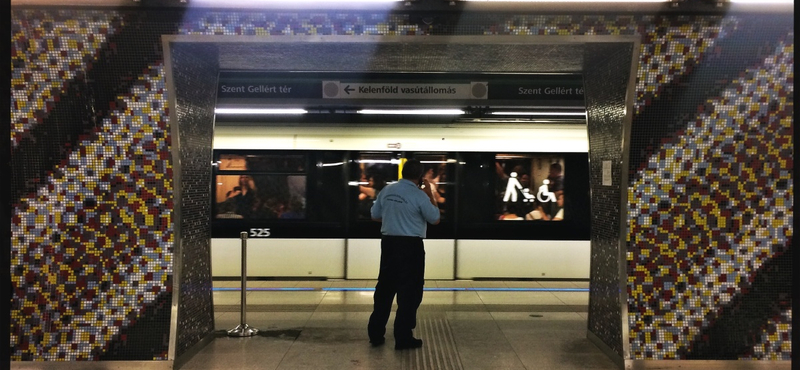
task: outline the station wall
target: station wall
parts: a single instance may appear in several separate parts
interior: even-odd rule
[[[631,137],[627,192],[629,200],[626,256],[628,333],[608,333],[608,342],[628,339],[628,346],[612,346],[624,359],[791,360],[791,248],[793,232],[793,15],[567,14],[442,14],[429,23],[412,14],[345,11],[273,12],[208,10],[11,7],[11,231],[10,246],[11,304],[10,327],[11,357],[13,361],[166,360],[168,356],[175,234],[173,164],[161,35],[243,35],[261,39],[291,35],[416,35],[483,35],[489,44],[496,35],[635,35],[641,37]]]

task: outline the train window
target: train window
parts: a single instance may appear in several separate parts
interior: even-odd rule
[[[357,212],[357,218],[363,220],[367,220],[371,219],[370,210],[374,201],[377,197],[378,193],[388,184],[397,181],[400,161],[398,154],[392,153],[360,153],[355,162],[357,165],[358,174],[357,180],[349,182],[351,186],[357,186],[359,190],[357,199],[358,203]]]
[[[212,204],[214,218],[212,230],[214,237],[238,237],[241,231],[257,227],[271,227],[273,237],[374,237],[379,234],[380,223],[371,221],[370,211],[375,198],[385,186],[398,181],[403,158],[419,159],[425,168],[425,175],[435,187],[443,222],[435,227],[428,228],[428,237],[434,239],[583,240],[589,236],[588,157],[584,153],[490,152],[307,151],[228,150],[215,152]]]
[[[249,154],[245,155],[237,154],[220,154],[218,161],[218,169],[221,171],[253,171],[257,172],[304,173],[306,164],[306,157],[301,154]]]
[[[253,220],[276,219],[306,219],[306,188],[307,180],[306,167],[307,155],[300,153],[224,153],[218,155],[217,162],[215,201],[215,217],[219,219],[249,219]]]
[[[220,175],[216,176],[217,189],[216,194],[216,218],[263,219],[304,219],[306,202],[306,175],[261,175],[257,174],[249,175]]]
[[[218,159],[218,169],[221,171],[238,171],[247,170],[247,163],[246,156],[242,155],[228,154],[221,154]]]
[[[433,186],[433,194],[437,201],[441,214],[441,220],[444,221],[448,218],[446,212],[448,208],[447,205],[448,194],[452,195],[455,192],[451,189],[453,184],[448,180],[448,174],[454,173],[454,167],[457,162],[455,158],[448,158],[448,156],[443,154],[415,154],[414,158],[420,160],[424,167],[424,173],[423,177],[427,179]]]
[[[495,192],[495,216],[497,220],[559,221],[565,219],[564,198],[564,157],[556,155],[516,154],[495,154],[495,170],[497,177]]]

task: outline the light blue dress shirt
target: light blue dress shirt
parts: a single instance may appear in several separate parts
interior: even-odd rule
[[[428,223],[436,223],[441,216],[438,207],[434,206],[427,194],[420,189],[411,181],[404,178],[395,183],[387,186],[380,191],[371,209],[371,218],[382,220],[381,235],[400,236],[413,236],[425,238]]]

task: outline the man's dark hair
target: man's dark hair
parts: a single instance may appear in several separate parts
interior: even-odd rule
[[[551,171],[552,170],[554,170],[560,173],[562,171],[562,167],[560,163],[556,162],[552,163],[550,166]]]
[[[409,159],[404,163],[402,170],[402,178],[415,181],[421,178],[423,174],[424,168],[420,161],[415,159]]]

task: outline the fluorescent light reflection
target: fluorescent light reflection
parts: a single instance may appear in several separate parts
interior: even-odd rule
[[[357,186],[368,185],[369,183],[370,182],[356,181],[350,181],[346,184],[348,184],[348,186]],[[396,181],[388,181],[387,180],[386,185],[392,184],[398,182]]]
[[[733,3],[748,4],[793,4],[795,0],[729,0],[729,2]]]
[[[454,159],[448,159],[443,161],[441,160],[420,160],[420,163],[425,164],[437,164],[452,163],[456,163],[456,160]]]
[[[515,111],[497,111],[489,113],[492,115],[506,115],[529,116],[552,116],[556,115],[561,116],[586,116],[586,112],[537,112]]]
[[[334,163],[318,163],[317,167],[331,167],[340,166],[344,165],[344,162],[336,162]]]
[[[525,155],[505,154],[498,154],[494,157],[499,160],[521,159],[527,159],[532,157]]]
[[[252,108],[216,108],[214,113],[221,114],[263,114],[267,115],[272,114],[304,114],[308,112],[304,109],[297,108],[293,109],[290,108],[280,109]]]
[[[364,109],[362,110],[358,110],[357,113],[362,114],[396,114],[419,115],[461,115],[465,113],[463,110],[455,109],[398,109],[394,110],[388,109]]]
[[[459,0],[457,1],[478,2],[526,2],[530,3],[543,2],[551,2],[556,3],[560,2],[565,3],[588,2],[595,3],[661,3],[671,1],[669,0]]]
[[[392,3],[404,1],[408,0],[250,0],[251,3],[274,4],[282,4],[305,3],[325,4],[350,3]]]
[[[389,164],[399,164],[401,160],[397,159],[387,159],[389,160],[383,159],[359,159],[355,161],[357,162],[355,163],[363,163],[372,164],[376,163]]]
[[[425,287],[423,291],[495,291],[518,292],[589,292],[589,288],[514,288],[510,287],[506,288],[478,287]],[[365,292],[373,292],[376,288],[360,287],[325,287],[321,288],[303,287],[247,287],[245,291],[342,291]],[[211,291],[242,291],[241,287],[213,287]],[[360,293],[364,295],[372,295],[372,293]]]
[[[249,6],[287,6],[299,4],[332,5],[345,4],[390,4],[414,0],[261,0],[233,1],[229,0],[224,3],[232,5],[238,5],[245,4]],[[219,5],[220,1],[204,0],[193,0],[189,1],[190,5],[198,6]]]

